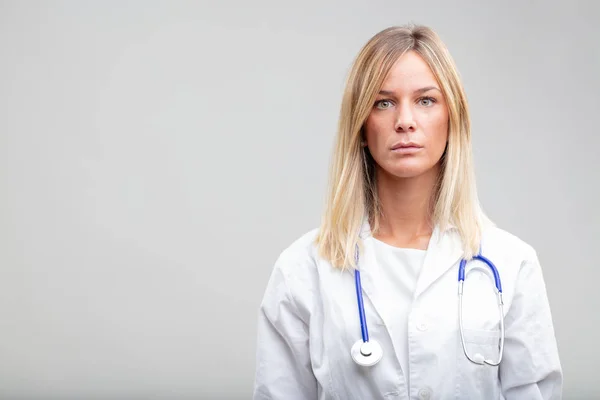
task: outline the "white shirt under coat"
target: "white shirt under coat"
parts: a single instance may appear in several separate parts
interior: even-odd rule
[[[472,364],[463,354],[458,325],[458,268],[462,249],[459,234],[452,228],[442,232],[436,228],[433,233],[412,294],[412,302],[400,308],[394,299],[398,297],[397,289],[390,280],[388,266],[381,262],[381,243],[371,236],[367,223],[361,233],[364,244],[359,263],[369,335],[381,343],[384,358],[372,368],[359,366],[351,359],[350,348],[361,336],[353,270],[340,271],[318,256],[314,242],[317,230],[307,233],[282,252],[276,263],[266,289],[259,313],[256,370],[254,399],[316,400],[413,399],[561,399],[562,373],[543,275],[534,249],[516,237],[498,228],[488,228],[483,232],[482,253],[496,265],[502,280],[506,336],[503,360],[499,367]],[[466,277],[463,304],[463,317],[467,347],[471,354],[480,353],[487,358],[498,358],[499,316],[493,282],[485,271],[475,268]],[[403,353],[407,358],[403,368]]]

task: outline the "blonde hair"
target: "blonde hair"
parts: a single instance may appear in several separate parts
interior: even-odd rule
[[[449,118],[447,147],[441,161],[440,177],[434,200],[432,220],[443,231],[451,226],[457,229],[463,244],[463,257],[470,259],[478,252],[483,224],[490,222],[481,209],[477,195],[471,149],[470,120],[466,96],[453,60],[444,44],[435,32],[428,27],[416,25],[387,28],[372,37],[360,51],[350,71],[343,96],[330,174],[329,191],[325,211],[316,240],[319,255],[338,268],[356,267],[354,259],[356,245],[361,245],[359,234],[366,217],[372,223],[371,228],[376,233],[381,217],[381,209],[378,198],[374,170],[374,161],[366,148],[361,145],[363,126],[371,111],[376,97],[388,72],[396,61],[408,51],[413,51],[420,55],[429,66],[439,83],[448,108]]]

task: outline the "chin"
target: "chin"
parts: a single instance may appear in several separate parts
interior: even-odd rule
[[[427,171],[402,170],[400,171],[392,171],[391,174],[392,175],[397,178],[402,179],[406,179],[415,178],[421,176]]]
[[[386,168],[386,173],[393,176],[397,178],[404,179],[415,178],[425,174],[433,172],[436,170],[436,166],[424,165],[395,165],[390,168]]]

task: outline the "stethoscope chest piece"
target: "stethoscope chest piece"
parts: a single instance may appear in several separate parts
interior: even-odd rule
[[[365,342],[361,339],[354,344],[351,349],[351,355],[353,359],[358,365],[363,366],[372,366],[376,364],[381,360],[382,356],[382,349],[378,342],[374,340],[370,340],[367,342]]]

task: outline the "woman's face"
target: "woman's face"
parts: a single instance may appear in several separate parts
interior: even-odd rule
[[[364,126],[366,144],[379,169],[398,178],[412,178],[437,168],[446,146],[448,135],[448,112],[446,104],[434,75],[424,60],[415,51],[409,51],[397,60],[389,72],[376,99],[370,114]]]

